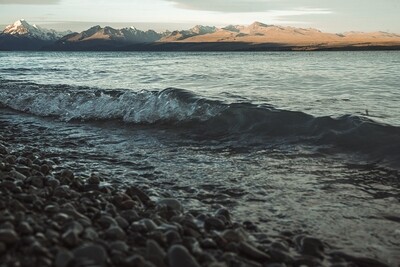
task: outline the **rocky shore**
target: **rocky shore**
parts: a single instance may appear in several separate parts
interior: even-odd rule
[[[67,169],[59,169],[60,165],[42,155],[38,149],[33,151],[15,151],[4,142],[0,142],[0,266],[43,266],[72,267],[119,266],[196,267],[200,266],[227,267],[331,266],[388,266],[372,258],[352,256],[342,252],[333,250],[331,246],[316,238],[283,231],[280,235],[270,236],[259,231],[251,221],[235,222],[226,208],[221,207],[212,214],[205,214],[193,211],[186,211],[179,201],[173,198],[151,199],[139,185],[123,187],[106,183],[95,174],[86,179],[79,177]]]

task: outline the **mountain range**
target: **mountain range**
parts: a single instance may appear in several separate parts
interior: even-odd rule
[[[221,28],[198,25],[188,30],[174,31],[167,31],[160,33],[150,30],[144,31],[131,27],[116,29],[107,26],[105,27],[95,26],[79,33],[70,31],[62,32],[46,29],[30,24],[24,20],[19,20],[8,26],[0,35],[0,50],[82,50],[86,51],[97,50],[122,50],[126,51],[134,50],[185,51],[234,51],[257,50],[317,50],[400,49],[400,34],[381,32],[364,33],[360,32],[351,32],[339,34],[325,33],[313,28],[299,28],[284,26],[269,25],[257,22],[247,26],[239,25],[231,25]]]

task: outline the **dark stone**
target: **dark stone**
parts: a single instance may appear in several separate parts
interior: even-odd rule
[[[168,251],[168,262],[170,267],[200,267],[199,263],[196,260],[183,245],[173,245]]]
[[[91,262],[95,264],[100,266],[104,266],[106,265],[107,253],[105,249],[102,246],[94,244],[85,244],[73,250],[73,253],[76,261],[79,262]]]
[[[17,233],[12,229],[0,229],[0,242],[7,244],[13,244],[19,241],[19,237]]]
[[[204,223],[204,228],[208,231],[214,229],[219,230],[223,230],[225,229],[225,225],[223,221],[217,218],[213,217],[210,217],[206,219]]]
[[[164,261],[166,256],[166,252],[160,247],[158,243],[153,240],[148,240],[146,243],[146,256],[148,260],[156,265],[156,266],[161,267],[165,267],[166,265]]]
[[[265,253],[261,251],[257,248],[250,244],[246,242],[241,242],[239,246],[239,250],[244,254],[251,258],[256,260],[263,261],[270,259],[270,256]]]
[[[130,196],[132,199],[135,196],[139,198],[141,202],[146,204],[146,203],[150,201],[150,199],[146,193],[145,193],[140,189],[134,186],[132,186],[127,189],[126,190],[126,194]]]

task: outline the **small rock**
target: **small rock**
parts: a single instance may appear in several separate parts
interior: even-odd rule
[[[150,201],[150,199],[146,193],[145,193],[140,189],[134,186],[132,186],[127,189],[126,190],[126,194],[130,196],[132,199],[135,196],[139,198],[142,203],[146,203]]]
[[[168,256],[167,254],[169,265],[171,267],[200,267],[200,265],[184,246],[180,245],[173,245],[168,251]]]
[[[136,203],[132,200],[128,200],[124,201],[119,204],[119,208],[123,209],[124,210],[133,209],[136,205]]]
[[[6,244],[13,244],[19,241],[19,237],[17,233],[12,229],[0,229],[0,242],[2,242]]]
[[[24,235],[28,235],[33,233],[33,229],[32,228],[28,222],[21,222],[17,229],[19,233],[23,234]]]
[[[214,229],[219,230],[223,230],[225,229],[225,225],[224,222],[217,218],[213,217],[210,217],[206,219],[204,223],[204,228],[209,231],[210,230]]]
[[[12,176],[13,177],[18,180],[21,180],[22,181],[26,179],[26,176],[19,172],[15,170],[12,170],[10,173]]]
[[[3,155],[7,155],[9,153],[8,150],[4,145],[0,144],[0,154]]]
[[[121,241],[116,241],[112,242],[109,246],[109,248],[111,251],[114,250],[122,252],[128,252],[129,248],[129,247],[125,242]]]
[[[100,183],[100,181],[99,177],[93,174],[88,178],[87,183],[90,185],[99,185]]]
[[[166,256],[166,252],[160,247],[158,243],[153,240],[148,240],[146,244],[146,251],[147,259],[154,264],[159,267],[163,267],[166,266],[164,260]]]
[[[118,226],[111,226],[110,228],[105,231],[105,236],[107,239],[116,240],[122,240],[126,238],[126,235],[124,231]]]
[[[312,237],[304,236],[298,236],[296,237],[295,238],[295,242],[297,245],[300,252],[306,255],[314,256],[319,258],[321,259],[323,258],[324,246],[322,242],[318,239]]]
[[[215,215],[217,216],[221,216],[225,217],[225,218],[229,223],[231,220],[231,219],[229,211],[225,208],[221,208],[217,210]]]
[[[183,211],[183,208],[181,204],[178,200],[171,198],[163,198],[165,199],[160,199],[157,203],[158,206],[167,206],[169,209],[181,212]]]
[[[7,249],[5,243],[1,242],[0,243],[0,255],[2,255],[5,251],[6,253]]]
[[[44,174],[45,175],[49,174],[50,170],[50,167],[46,164],[44,164],[40,166],[40,172]]]
[[[261,251],[247,242],[241,242],[239,246],[240,251],[244,254],[256,260],[264,261],[270,259],[270,257],[265,253]]]
[[[87,261],[92,262],[100,266],[105,266],[106,261],[107,257],[107,254],[105,250],[102,246],[94,244],[86,244],[76,248],[73,252],[75,258],[78,262],[83,261]]]
[[[129,226],[129,225],[128,221],[124,218],[120,216],[116,216],[118,217],[115,217],[115,220],[119,226],[123,229],[127,229]]]
[[[80,240],[78,234],[72,230],[67,230],[61,237],[62,239],[65,244],[71,247],[73,247],[79,244]]]
[[[35,176],[31,178],[31,184],[36,187],[39,188],[43,188],[44,186],[44,184],[43,177],[37,176]]]

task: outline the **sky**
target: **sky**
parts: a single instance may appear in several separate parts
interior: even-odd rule
[[[159,31],[165,30],[186,29],[198,24],[216,26],[225,26],[231,24],[250,24],[256,20],[267,24],[284,25],[306,28],[312,27],[328,32],[337,33],[351,31],[383,31],[400,33],[400,0],[0,0],[0,29],[22,18],[31,23],[58,30],[66,30],[81,31],[95,25],[118,27],[134,26],[142,30],[151,29]]]

